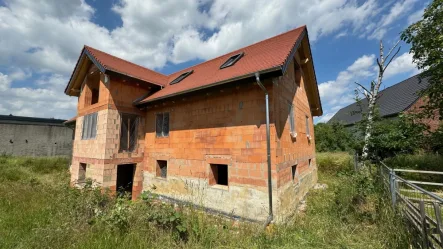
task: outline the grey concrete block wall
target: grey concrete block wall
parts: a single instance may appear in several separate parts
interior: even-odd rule
[[[0,124],[0,154],[27,156],[72,156],[73,129],[64,126],[56,125],[16,124]]]

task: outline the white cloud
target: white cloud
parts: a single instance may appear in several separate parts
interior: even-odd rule
[[[372,55],[364,55],[359,58],[351,65],[345,70],[340,72],[335,80],[331,81],[324,82],[319,85],[319,90],[322,102],[324,105],[331,106],[347,104],[352,103],[353,99],[354,99],[353,90],[357,86],[353,82],[359,82],[375,75],[374,67],[375,59],[375,55],[371,54]]]
[[[8,75],[0,74],[0,113],[5,114],[11,114],[19,116],[55,117],[56,118],[70,118],[75,115],[75,109],[77,102],[76,98],[70,97],[63,94],[63,86],[55,87],[52,84],[51,87],[45,88],[15,87],[11,87],[11,81]],[[48,82],[55,82],[50,78]],[[65,78],[62,82],[66,82]]]
[[[398,1],[390,8],[389,13],[388,13],[382,16],[380,20],[375,24],[374,24],[376,28],[370,34],[368,38],[371,39],[377,39],[379,40],[383,38],[390,28],[391,25],[396,21],[406,15],[412,10],[414,5],[417,1],[418,0],[406,0],[402,1]]]
[[[5,68],[0,77],[1,96],[0,105],[0,112],[21,112],[35,115],[68,117],[66,106],[72,108],[69,113],[75,112],[73,98],[64,97],[63,89],[74,67],[82,46],[86,44],[115,55],[153,69],[163,68],[168,62],[177,63],[197,59],[206,60],[227,52],[304,24],[308,26],[310,40],[314,42],[328,35],[339,33],[339,36],[371,32],[376,27],[369,22],[377,17],[382,9],[376,0],[361,1],[351,0],[279,0],[273,1],[261,0],[119,0],[111,9],[121,17],[123,26],[110,30],[93,22],[96,11],[83,0],[50,0],[46,1],[4,0],[0,8],[0,68]],[[349,67],[345,72],[341,73],[330,85],[344,84],[355,76],[362,77],[372,72]],[[26,79],[30,80],[29,88],[14,88],[14,81],[22,81]],[[348,95],[333,87],[326,92],[342,95],[345,102],[350,100]],[[57,111],[49,105],[42,107],[51,101],[57,103],[62,111]],[[36,103],[30,105],[24,99],[33,99]],[[324,93],[328,86],[328,82],[324,82],[322,88]],[[390,13],[393,21],[398,13]],[[388,24],[390,19],[386,17],[383,21]],[[362,58],[361,64],[368,63]]]
[[[384,79],[387,79],[393,76],[400,74],[409,73],[410,75],[414,75],[420,72],[420,70],[418,70],[416,65],[413,61],[413,55],[407,52],[406,52],[401,55],[393,59],[393,60],[386,70],[384,74]]]

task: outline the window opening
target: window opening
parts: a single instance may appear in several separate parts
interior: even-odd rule
[[[171,80],[170,85],[172,85],[178,83],[187,77],[194,72],[193,71],[192,69],[191,71],[190,71],[183,73],[172,81]]]
[[[221,69],[232,66],[244,55],[244,52],[240,52],[242,53],[239,53],[230,57],[231,58],[227,58],[229,59],[221,65],[220,68]]]
[[[210,185],[215,185],[215,184],[219,185],[223,185],[228,186],[228,167],[227,165],[219,164],[212,164],[210,165],[211,169],[211,172],[212,176],[210,180]]]
[[[157,114],[156,115],[156,136],[159,137],[165,137],[169,136],[169,113],[159,113]]]

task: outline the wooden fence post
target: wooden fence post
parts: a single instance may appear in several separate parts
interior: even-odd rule
[[[443,248],[443,234],[442,227],[441,210],[439,204],[435,202],[433,202],[434,211],[435,213],[437,226],[436,227],[438,233],[440,238],[440,246],[442,246]]]
[[[423,249],[427,249],[428,247],[428,239],[427,232],[426,215],[424,201],[422,200],[421,199],[419,203],[420,209],[420,218],[422,229],[421,233],[422,237],[422,247]]]

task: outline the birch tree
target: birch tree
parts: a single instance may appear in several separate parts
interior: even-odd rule
[[[357,82],[355,82],[357,85],[357,90],[365,96],[368,102],[367,117],[367,122],[365,130],[364,139],[364,144],[362,152],[362,160],[367,160],[369,155],[369,144],[370,142],[374,119],[374,113],[379,93],[379,90],[382,83],[384,74],[389,65],[398,53],[400,51],[400,47],[398,47],[400,41],[397,41],[395,45],[390,49],[386,56],[384,54],[384,47],[382,41],[380,41],[380,47],[379,56],[376,61],[378,66],[378,76],[376,81],[374,80],[371,81],[369,89]]]

